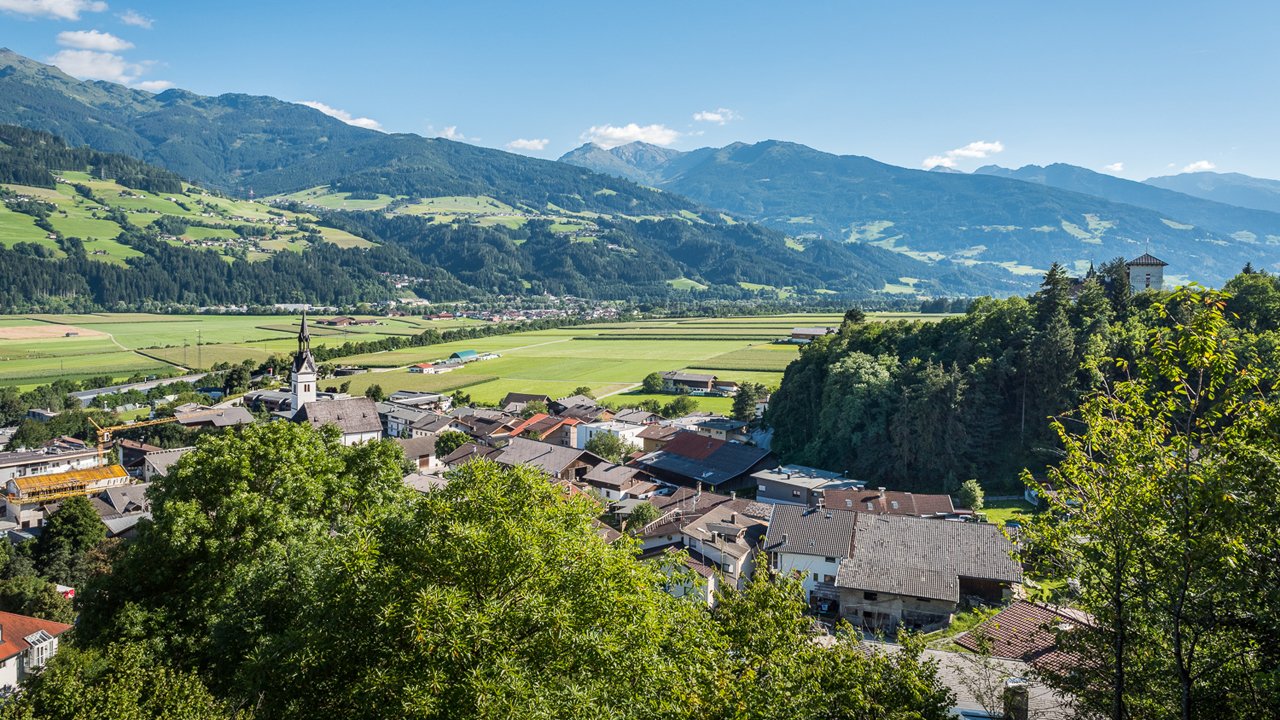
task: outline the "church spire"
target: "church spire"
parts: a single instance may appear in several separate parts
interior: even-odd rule
[[[310,337],[307,325],[306,309],[303,310],[300,330],[298,336],[298,350],[299,354],[305,353],[309,354],[310,350]]]

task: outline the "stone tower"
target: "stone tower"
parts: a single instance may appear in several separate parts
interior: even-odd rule
[[[1163,272],[1167,263],[1147,253],[1144,254],[1126,263],[1129,277],[1130,288],[1132,292],[1140,292],[1146,289],[1163,290]]]

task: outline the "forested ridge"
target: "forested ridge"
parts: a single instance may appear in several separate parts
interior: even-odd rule
[[[953,492],[965,479],[978,478],[987,488],[1021,493],[1020,471],[1026,467],[1038,474],[1059,457],[1058,440],[1048,420],[1076,407],[1083,397],[1124,376],[1125,369],[1115,361],[1134,361],[1147,351],[1149,330],[1170,322],[1155,309],[1164,294],[1150,291],[1131,295],[1122,257],[1115,259],[1082,281],[1074,281],[1056,264],[1045,276],[1040,290],[1027,298],[976,299],[963,316],[936,322],[862,323],[855,311],[836,334],[814,341],[788,368],[770,406],[768,419],[775,429],[773,448],[785,459],[843,471],[867,482],[918,491]],[[1248,269],[1226,285],[1231,330],[1248,352],[1280,363],[1280,284],[1275,276]]]

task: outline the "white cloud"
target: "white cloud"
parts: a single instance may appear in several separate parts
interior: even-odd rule
[[[438,137],[455,141],[462,141],[466,139],[465,135],[459,131],[456,125],[451,126],[446,126],[438,135]]]
[[[540,151],[544,150],[549,145],[549,139],[544,138],[540,139],[525,139],[521,138],[512,141],[506,144],[507,148],[513,150]]]
[[[714,110],[706,111],[701,111],[694,113],[692,117],[694,121],[713,123],[724,125],[732,121],[739,119],[739,115],[731,109],[722,107]]]
[[[0,0],[0,11],[31,17],[43,17],[66,20],[78,20],[83,12],[101,12],[107,10],[107,4],[99,0]]]
[[[368,129],[381,130],[381,124],[372,118],[364,117],[355,117],[347,111],[330,106],[324,103],[316,101],[298,101],[299,104],[315,109],[324,114],[337,119],[347,124]]]
[[[152,28],[154,21],[150,18],[130,9],[117,16],[121,22],[127,25],[148,29]]]
[[[1124,171],[1124,162],[1116,162],[1104,166],[1103,170],[1110,173],[1119,173]]]
[[[948,168],[956,168],[958,158],[969,159],[982,159],[1003,151],[1004,147],[1001,141],[973,141],[959,148],[949,150],[941,155],[934,155],[926,158],[922,164],[925,169],[940,166]]]
[[[87,50],[66,49],[59,51],[48,60],[67,73],[81,79],[104,80],[129,85],[141,75],[145,68],[138,64],[128,62],[125,58],[112,53]]]
[[[160,92],[173,87],[174,83],[163,80],[153,80],[151,81],[143,81],[135,83],[132,87],[151,92]]]
[[[673,145],[681,136],[680,132],[660,124],[641,126],[635,123],[630,123],[624,126],[603,125],[590,127],[581,137],[586,140],[606,149],[638,141],[663,146]]]
[[[1188,173],[1210,171],[1216,168],[1215,164],[1207,160],[1200,160],[1187,165],[1181,169],[1181,173]]]
[[[87,31],[80,30],[76,31],[65,31],[58,34],[56,40],[60,46],[77,49],[107,52],[117,52],[130,49],[134,47],[132,43],[109,33],[92,30]]]

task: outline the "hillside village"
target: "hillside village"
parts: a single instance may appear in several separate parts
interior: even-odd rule
[[[900,631],[943,632],[959,617],[989,608],[1028,614],[1056,612],[1029,599],[1024,571],[1011,557],[1018,526],[992,525],[980,511],[958,505],[952,496],[897,491],[817,468],[778,462],[759,426],[769,401],[762,396],[745,421],[701,411],[669,418],[648,410],[604,407],[589,395],[558,397],[512,392],[494,409],[459,405],[447,394],[394,389],[382,400],[322,391],[308,326],[344,327],[361,321],[343,316],[309,320],[304,313],[285,389],[252,391],[230,403],[179,406],[171,417],[110,429],[118,431],[164,421],[216,433],[259,422],[287,422],[337,430],[343,446],[394,440],[410,465],[402,483],[423,494],[448,485],[450,472],[475,461],[534,468],[566,495],[590,496],[599,504],[598,535],[608,543],[634,536],[641,560],[677,557],[682,568],[666,586],[669,593],[713,605],[721,587],[743,588],[758,573],[800,577],[811,616],[827,627],[844,620],[871,637],[892,637]],[[68,497],[88,497],[109,537],[130,538],[150,515],[149,483],[168,474],[194,447],[164,448],[135,440],[112,440],[111,431],[101,431],[98,446],[63,436],[42,446],[0,453],[0,472],[7,489],[3,528],[12,542],[35,540]],[[1024,682],[1017,668],[1053,649],[1053,636],[1038,631],[1026,638],[1019,629],[988,622],[982,630],[1013,650],[1000,673],[1038,718],[1061,703],[1045,687]],[[673,395],[737,393],[737,387],[712,375],[673,371],[662,374],[663,389]],[[411,366],[409,372],[442,372],[492,356],[464,350],[445,360]],[[836,331],[832,328],[795,328],[789,341],[803,344]],[[944,653],[939,656],[963,670],[965,663]],[[56,644],[26,654],[52,654]]]

